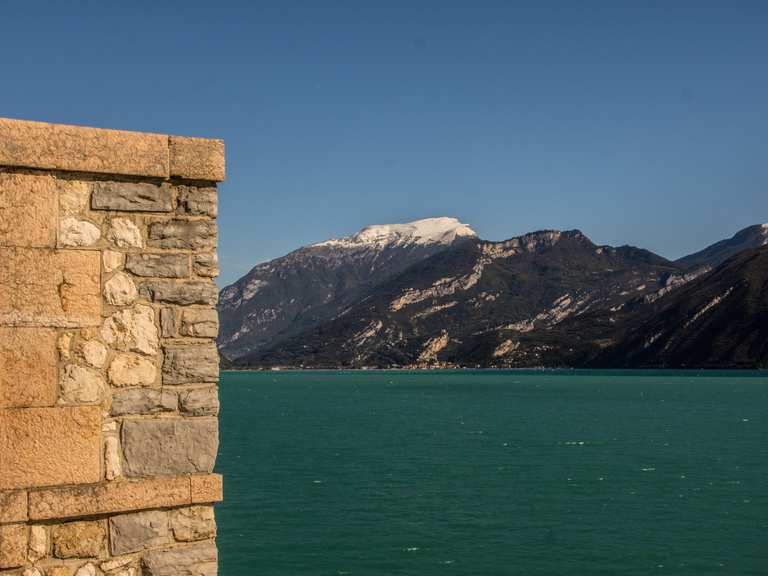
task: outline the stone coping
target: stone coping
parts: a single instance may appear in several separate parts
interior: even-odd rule
[[[225,179],[224,144],[222,140],[165,135],[0,118],[0,166],[165,179],[174,178],[217,182]]]
[[[26,490],[0,491],[0,524],[79,518],[159,508],[167,508],[220,502],[223,495],[221,474],[202,474],[201,475],[161,476],[138,480],[118,480],[85,485],[75,485]]]

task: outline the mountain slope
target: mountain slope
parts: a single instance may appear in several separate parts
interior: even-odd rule
[[[768,244],[768,224],[750,226],[741,230],[729,239],[725,239],[707,247],[700,251],[676,260],[677,264],[687,269],[697,268],[703,266],[709,266],[714,268],[729,258],[745,250],[757,248]]]
[[[597,366],[624,367],[695,367],[699,368],[768,367],[768,245],[737,254],[710,273],[695,280],[678,291],[631,313],[622,321],[627,331],[619,343],[604,350],[590,364]]]
[[[401,272],[413,264],[460,243],[477,238],[470,227],[453,218],[431,218],[406,224],[370,226],[351,236],[307,246],[285,256],[257,266],[241,279],[221,291],[219,309],[221,324],[219,346],[223,355],[231,359],[277,344],[288,338],[336,317],[387,279]]]
[[[529,234],[502,242],[470,241],[458,244],[415,263],[386,281],[338,317],[297,334],[275,346],[242,356],[237,362],[244,366],[263,367],[280,365],[325,367],[479,365],[511,366],[566,365],[573,353],[571,342],[555,337],[563,320],[593,311],[617,308],[636,296],[652,297],[669,286],[670,279],[682,277],[680,267],[647,251],[630,247],[597,246],[579,231],[549,231]]]

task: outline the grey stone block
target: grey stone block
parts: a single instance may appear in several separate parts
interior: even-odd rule
[[[194,281],[184,282],[164,280],[142,282],[139,292],[141,296],[155,302],[183,305],[197,304],[206,305],[215,305],[218,299],[218,289],[214,283],[206,281]]]
[[[167,186],[159,186],[147,183],[110,182],[96,182],[92,183],[91,207],[95,210],[139,211],[170,212],[173,208],[172,190]]]
[[[217,216],[217,189],[212,187],[201,188],[184,186],[179,186],[178,191],[179,207],[182,212],[192,215],[208,216],[214,218]]]
[[[178,547],[162,550],[153,550],[145,554],[142,559],[143,576],[216,576],[218,559],[216,545],[212,542],[204,542],[199,544]]]
[[[110,518],[110,547],[112,555],[120,555],[170,543],[169,518],[167,512],[156,510],[121,515]]]
[[[161,248],[172,249],[188,249],[195,250],[215,248],[217,231],[215,222],[206,220],[190,220],[174,219],[165,221],[154,222],[149,226],[148,245]]]
[[[219,275],[219,263],[217,254],[213,251],[208,253],[202,253],[194,255],[194,262],[193,267],[196,274],[205,277],[215,277]]]
[[[150,414],[163,412],[176,411],[178,404],[178,398],[175,392],[167,390],[149,389],[132,389],[117,392],[113,395],[111,413],[116,416],[134,414]]]
[[[214,309],[208,309],[188,308],[183,311],[182,316],[180,331],[182,335],[193,337],[203,337],[214,338],[217,336],[219,327],[218,312]]]
[[[216,418],[199,418],[171,419],[166,418],[124,421],[120,435],[123,449],[123,471],[127,477],[143,477],[197,473],[210,473],[214,467],[218,446],[218,424]]]
[[[180,278],[184,278],[190,276],[190,269],[189,256],[185,254],[144,254],[128,254],[126,260],[125,269],[138,276],[147,277]]]
[[[170,518],[172,531],[176,540],[185,542],[196,541],[212,538],[216,536],[216,525],[214,515],[214,511],[212,506],[194,506],[187,508],[181,508],[172,512]]]
[[[214,416],[219,414],[219,403],[217,389],[214,387],[207,388],[197,389],[181,392],[179,396],[181,410],[186,414],[193,416]]]
[[[218,382],[219,376],[219,356],[215,344],[197,346],[167,346],[163,349],[165,353],[162,370],[163,384],[179,384],[213,382]]]

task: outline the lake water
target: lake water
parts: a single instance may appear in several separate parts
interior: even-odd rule
[[[768,575],[768,374],[764,372],[460,372],[314,372],[224,373],[221,384],[221,446],[217,469],[225,475],[225,501],[217,507],[221,572],[222,576],[555,575]]]

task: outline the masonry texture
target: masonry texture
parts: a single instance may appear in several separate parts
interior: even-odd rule
[[[224,149],[221,141],[0,119],[0,575],[65,576],[215,575],[217,571],[216,527],[212,505],[222,499],[222,478],[213,472],[218,446],[218,356],[214,342],[219,328],[216,306],[217,183],[224,179]]]

